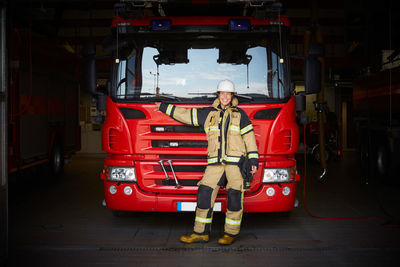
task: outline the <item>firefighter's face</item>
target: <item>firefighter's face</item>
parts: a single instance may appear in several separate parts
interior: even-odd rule
[[[223,91],[218,93],[218,98],[221,104],[221,106],[223,109],[227,107],[228,107],[231,102],[233,97],[233,93],[231,92],[223,92]]]

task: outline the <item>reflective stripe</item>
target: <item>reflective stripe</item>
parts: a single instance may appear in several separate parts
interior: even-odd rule
[[[234,131],[241,132],[239,127],[232,125],[230,127],[229,125],[229,130]]]
[[[233,220],[226,218],[225,222],[226,224],[235,225],[239,225],[241,224],[241,220]]]
[[[166,110],[166,113],[169,117],[171,114],[171,113],[173,106],[172,104],[169,104]]]
[[[192,121],[194,126],[199,126],[198,121],[197,113],[197,109],[195,108],[193,108],[192,111]]]
[[[240,157],[226,156],[225,154],[224,160],[228,162],[236,162],[236,163],[240,161]]]
[[[208,164],[217,163],[218,161],[217,157],[212,157],[214,158],[210,158],[206,161],[208,161]]]
[[[212,126],[205,128],[205,131],[206,133],[210,131],[219,131],[219,130],[218,126]]]
[[[252,124],[249,124],[249,125],[245,127],[240,130],[241,135],[242,135],[252,130],[253,130],[253,128]]]
[[[258,153],[249,153],[248,156],[249,159],[254,158],[258,159],[259,157]]]
[[[203,223],[210,223],[212,222],[212,218],[207,218],[197,217],[196,215],[195,220],[195,221]]]

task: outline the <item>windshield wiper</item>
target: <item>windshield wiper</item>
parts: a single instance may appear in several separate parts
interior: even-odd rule
[[[161,94],[145,93],[141,93],[140,96],[155,96],[157,98],[165,98],[175,100],[179,100],[179,98],[175,96],[167,94]]]
[[[214,96],[214,97],[218,95],[215,93],[188,93],[188,95],[199,95],[210,96]],[[234,96],[241,98],[247,99],[249,100],[253,100],[253,97],[251,96],[246,95],[242,94],[237,94]]]
[[[210,96],[214,96],[214,97],[218,94],[214,93],[204,93],[206,92],[202,93],[204,92],[200,92],[198,93],[188,93],[188,95],[195,95]]]
[[[242,94],[237,94],[234,96],[241,98],[247,99],[250,100],[254,100],[252,96],[250,96]]]

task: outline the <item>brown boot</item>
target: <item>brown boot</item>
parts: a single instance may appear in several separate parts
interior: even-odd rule
[[[224,234],[224,236],[218,240],[218,243],[221,245],[230,245],[234,242],[235,238],[235,237],[230,236],[226,234]]]
[[[184,235],[180,237],[180,241],[184,243],[205,243],[209,241],[209,235],[199,235],[194,233],[189,236],[186,236]]]

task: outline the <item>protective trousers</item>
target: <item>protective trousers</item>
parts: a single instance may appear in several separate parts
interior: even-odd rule
[[[212,220],[214,203],[220,187],[224,185],[225,177],[227,180],[227,209],[225,217],[225,225],[224,229],[225,233],[231,236],[235,236],[239,234],[243,210],[243,179],[239,167],[236,165],[228,165],[223,164],[219,165],[209,165],[206,169],[203,178],[199,183],[199,187],[197,197],[197,201],[196,214],[194,226],[194,232],[198,234],[210,234]]]

